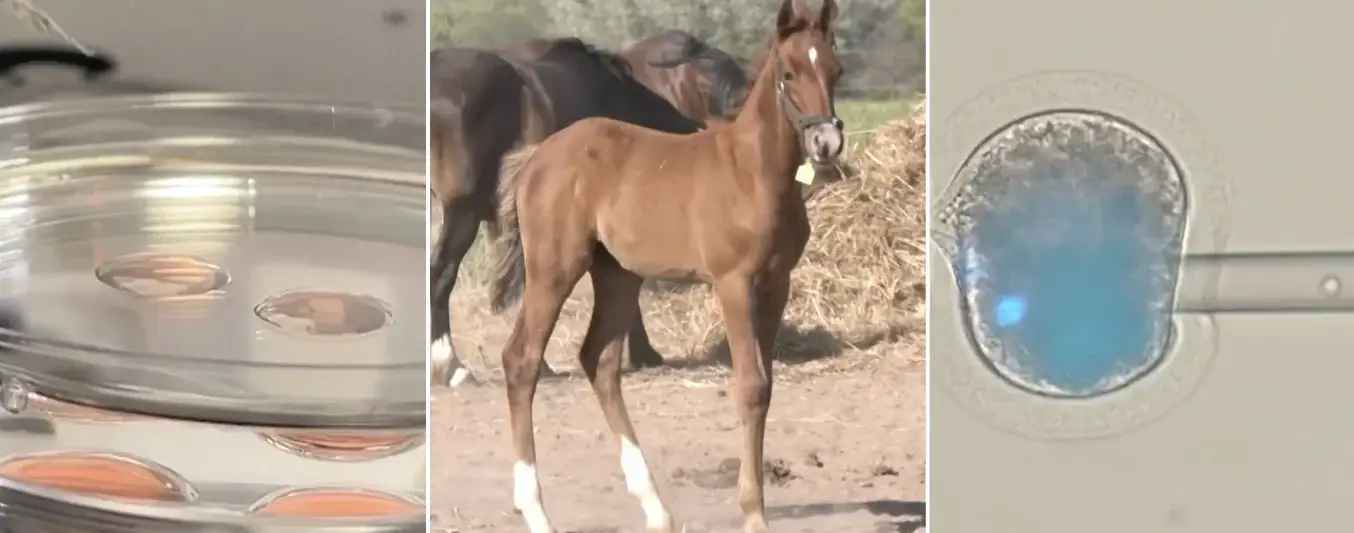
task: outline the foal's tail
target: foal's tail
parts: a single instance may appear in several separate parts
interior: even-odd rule
[[[525,270],[523,245],[518,216],[516,197],[518,177],[537,146],[531,145],[505,157],[502,167],[499,192],[500,200],[500,209],[497,216],[500,248],[491,292],[490,309],[494,314],[499,314],[514,304],[521,298],[525,282]]]

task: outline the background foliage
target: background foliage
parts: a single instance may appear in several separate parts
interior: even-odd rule
[[[639,40],[668,29],[685,30],[744,60],[750,59],[767,40],[780,1],[774,0],[433,0],[430,14],[431,36],[434,44],[450,43],[496,49],[539,36],[576,36],[616,51]],[[925,0],[839,0],[838,35],[839,56],[848,72],[841,85],[842,95],[880,99],[910,99],[924,87]]]

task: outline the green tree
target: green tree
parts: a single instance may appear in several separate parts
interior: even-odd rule
[[[767,42],[780,1],[774,0],[541,0],[559,34],[579,35],[613,48],[621,48],[646,37],[670,29],[684,30],[736,56],[748,59],[755,56]],[[864,53],[871,49],[896,43],[889,43],[899,32],[889,24],[897,17],[901,6],[898,0],[838,0],[839,14],[837,25],[838,53],[850,72],[864,67]],[[924,0],[908,0],[913,3],[924,7]]]
[[[902,37],[909,42],[917,43],[913,50],[917,55],[916,60],[924,64],[925,59],[926,27],[926,0],[900,0],[901,4],[895,15],[897,26],[901,32]]]
[[[454,43],[459,45],[492,48],[504,47],[550,33],[550,18],[538,0],[433,0],[429,14],[430,38],[434,44]]]
[[[538,36],[576,36],[616,51],[644,38],[671,29],[684,30],[746,61],[756,56],[767,42],[780,0],[433,0],[430,21],[433,42],[492,48],[508,46]],[[924,66],[925,0],[838,0],[839,12],[836,35],[839,55],[848,73],[842,84],[843,95],[879,94],[884,95],[907,92],[919,85]],[[808,0],[816,6],[818,0]]]
[[[926,0],[901,0],[895,15],[895,22],[907,39],[925,42],[926,14]]]

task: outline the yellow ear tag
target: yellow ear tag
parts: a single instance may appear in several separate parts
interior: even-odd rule
[[[808,162],[806,162],[796,169],[795,180],[806,185],[812,185],[816,177],[816,172]]]

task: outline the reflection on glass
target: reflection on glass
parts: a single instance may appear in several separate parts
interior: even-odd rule
[[[255,314],[267,323],[291,333],[324,336],[341,336],[366,334],[385,328],[392,320],[392,313],[387,304],[379,299],[371,296],[338,291],[316,290],[294,290],[268,297],[255,308]]]
[[[148,180],[139,194],[146,205],[144,210],[145,224],[144,231],[153,238],[159,235],[181,235],[224,233],[238,230],[243,221],[251,215],[249,206],[253,193],[247,179],[235,177],[199,175],[163,178]],[[197,249],[202,250],[203,242],[198,242]]]
[[[147,252],[119,256],[100,264],[96,270],[96,277],[104,284],[127,293],[144,298],[157,298],[190,296],[203,294],[223,288],[229,281],[229,275],[220,267],[200,257],[183,254],[155,252]]]
[[[29,393],[28,407],[54,419],[86,423],[122,423],[136,420],[141,417],[134,415],[79,405],[57,400],[35,393]]]
[[[332,431],[328,432],[296,430],[297,431],[278,431],[259,434],[262,439],[285,451],[307,458],[348,462],[373,460],[400,454],[421,444],[424,440],[422,432],[414,431]]]

